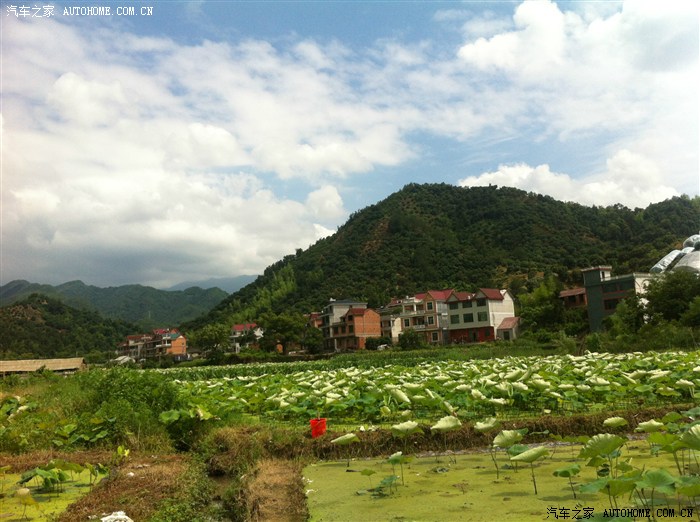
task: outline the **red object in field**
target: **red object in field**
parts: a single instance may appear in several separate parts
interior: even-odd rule
[[[310,420],[312,438],[316,438],[321,436],[326,433],[326,418],[318,418]]]

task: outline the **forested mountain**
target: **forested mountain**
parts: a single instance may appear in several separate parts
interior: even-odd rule
[[[642,209],[632,210],[620,205],[608,207],[588,207],[506,187],[484,187],[462,188],[444,184],[410,184],[384,200],[355,213],[335,234],[319,241],[305,251],[300,250],[271,266],[254,282],[228,297],[208,314],[184,325],[184,329],[195,329],[209,323],[255,321],[263,311],[317,311],[331,298],[355,298],[367,300],[372,307],[386,304],[391,297],[407,295],[433,288],[475,289],[480,286],[509,287],[516,293],[540,283],[543,273],[553,273],[569,285],[580,283],[580,269],[597,264],[611,264],[615,272],[646,271],[660,258],[700,228],[700,198],[677,197]]]
[[[33,294],[26,299],[0,309],[0,359],[25,358],[46,358],[84,356],[90,355],[93,360],[113,358],[117,345],[124,340],[125,336],[135,331],[135,326],[123,321],[104,319],[96,312],[73,308],[54,298],[38,294]]]
[[[205,314],[229,295],[218,287],[205,290],[195,287],[177,291],[167,291],[139,285],[126,285],[117,287],[101,288],[85,284],[81,281],[75,281],[56,286],[37,284],[24,281],[13,281],[0,288],[0,303],[3,307],[25,298],[34,293],[39,293],[59,299],[72,307],[99,312],[104,317],[138,323],[143,330],[159,327],[171,327]]]
[[[167,289],[168,291],[185,290],[195,286],[203,289],[218,288],[230,293],[235,292],[254,281],[258,276],[244,275],[240,276],[224,278],[210,278],[206,280],[198,281],[193,281],[180,283]]]

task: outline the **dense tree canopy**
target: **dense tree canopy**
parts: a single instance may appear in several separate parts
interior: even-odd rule
[[[700,295],[700,278],[696,273],[683,270],[666,272],[659,276],[655,277],[649,282],[645,297],[647,301],[646,310],[650,320],[656,322],[660,320],[671,321],[680,321],[684,314],[688,313],[692,306],[695,307],[694,302]],[[693,326],[700,326],[699,323]]]
[[[38,294],[34,294],[25,300],[0,309],[0,359],[29,358],[71,357],[93,353],[93,359],[99,359],[99,353],[105,358],[112,358],[118,344],[124,340],[125,336],[135,331],[135,326],[126,322],[104,319],[95,312],[76,309],[64,304],[59,300]]]

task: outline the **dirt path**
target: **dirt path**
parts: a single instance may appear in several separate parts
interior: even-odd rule
[[[263,460],[258,465],[253,478],[248,488],[247,502],[252,521],[261,522],[304,522],[307,518],[306,500],[300,465],[290,461],[278,460]]]

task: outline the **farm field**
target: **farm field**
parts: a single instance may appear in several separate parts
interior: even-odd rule
[[[698,432],[696,388],[700,385],[700,359],[697,352],[660,352],[508,357],[489,359],[440,358],[440,351],[423,356],[385,355],[299,363],[273,363],[163,370],[95,369],[66,378],[42,374],[0,383],[0,467],[6,456],[94,450],[104,451],[111,478],[66,511],[93,514],[138,508],[136,520],[190,521],[207,508],[209,520],[264,520],[265,503],[274,504],[278,470],[284,470],[283,485],[295,497],[293,520],[319,520],[348,520],[323,512],[322,505],[363,503],[359,509],[380,507],[398,520],[432,520],[405,512],[402,503],[427,504],[420,496],[438,495],[437,504],[451,510],[470,509],[469,520],[476,520],[490,498],[514,513],[546,519],[547,499],[574,500],[566,478],[551,476],[551,467],[567,464],[563,444],[606,434],[614,438],[601,454],[578,458],[581,469],[573,480],[579,485],[591,482],[592,477],[624,479],[623,488],[645,480],[652,464],[674,478],[650,476],[665,481],[665,496],[690,507],[696,505]],[[136,503],[129,503],[119,491],[134,485],[127,475],[145,471],[132,465],[156,454],[163,458],[194,456],[163,467],[159,475],[170,477]],[[404,485],[395,481],[378,494],[372,490],[388,477],[397,476],[387,458],[401,459],[430,452],[433,456],[404,462]],[[553,455],[535,454],[533,464],[539,493],[534,494],[529,461],[523,461],[517,474],[511,468],[510,458],[533,458],[526,450],[536,447],[556,448]],[[606,493],[591,491],[579,494],[602,508],[610,503]],[[327,432],[312,439],[309,422],[318,417],[326,419]],[[496,477],[492,454],[498,459],[500,476]],[[475,484],[492,489],[476,495]],[[314,483],[302,483],[301,468]],[[346,472],[348,457],[357,473]],[[641,451],[630,463],[625,461],[633,451]],[[454,463],[450,460],[449,451],[459,452]],[[629,434],[644,440],[626,442]],[[575,507],[575,501],[557,507]],[[270,460],[281,465],[264,466]],[[13,474],[29,468],[13,468]],[[216,488],[207,477],[216,478]]]
[[[322,365],[293,365],[265,364],[165,371],[177,383],[188,408],[164,413],[164,422],[174,422],[189,416],[228,418],[249,415],[281,422],[303,423],[314,417],[325,417],[336,423],[386,423],[401,419],[437,419],[446,413],[474,421],[487,416],[516,417],[526,415],[560,414],[627,409],[670,403],[694,402],[695,390],[700,384],[700,361],[694,352],[665,352],[661,353],[589,354],[580,356],[516,357],[475,361],[425,360],[409,365],[396,364],[366,367],[352,365],[342,368],[326,368]]]

